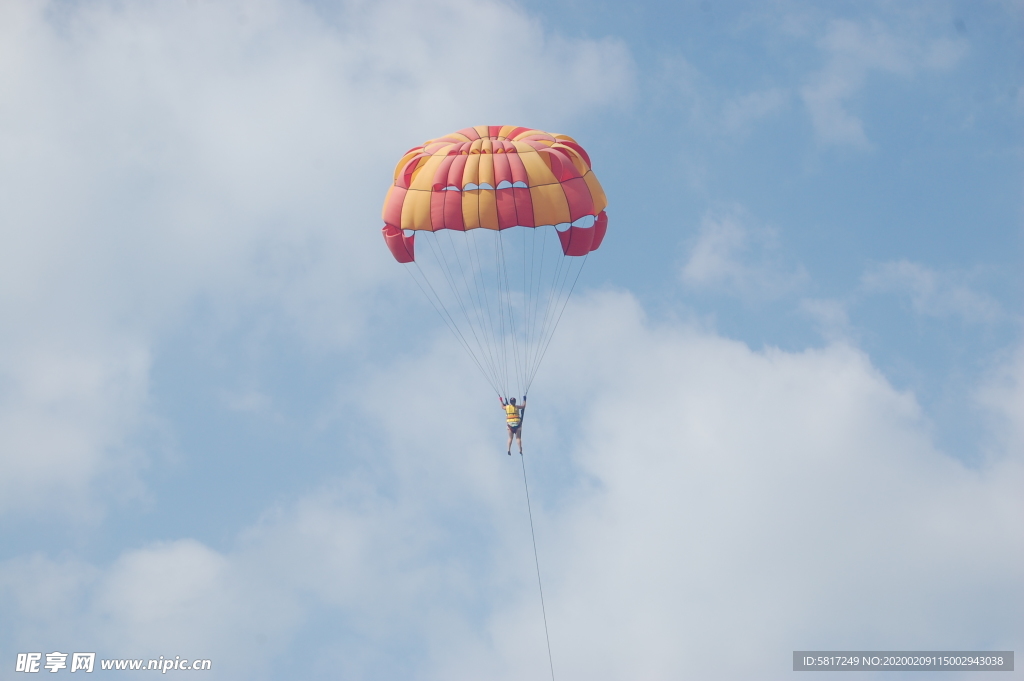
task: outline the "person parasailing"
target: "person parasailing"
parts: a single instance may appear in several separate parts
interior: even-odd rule
[[[507,446],[507,454],[511,456],[511,447],[514,436],[518,442],[519,448],[519,454],[523,453],[522,447],[521,434],[522,422],[526,405],[526,396],[524,394],[522,404],[517,406],[515,398],[511,398],[506,402],[504,398],[499,397],[503,408],[506,414],[506,423],[509,434]]]
[[[502,402],[509,431],[508,455],[513,439],[520,439],[525,397],[538,373],[589,254],[601,247],[608,229],[607,197],[593,170],[590,156],[574,138],[525,127],[495,125],[467,127],[409,149],[397,163],[382,209],[382,237],[389,252],[404,268]],[[523,393],[523,406],[505,397],[512,388]],[[393,140],[384,137],[382,146],[393,147]]]

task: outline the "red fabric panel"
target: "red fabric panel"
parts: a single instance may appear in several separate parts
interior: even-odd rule
[[[513,182],[510,162],[505,153],[500,153],[493,156],[493,163],[494,178],[495,187],[503,181]]]
[[[560,181],[563,173],[562,163],[563,157],[561,155],[550,153],[549,149],[545,148],[541,151],[539,151],[541,158],[547,161],[553,176]]]
[[[523,133],[532,130],[529,128],[517,127],[508,134],[507,139],[515,140],[517,136]]]
[[[606,211],[602,211],[597,217],[594,227],[594,234],[591,245],[590,250],[593,251],[598,249],[602,242],[607,230],[608,220]]]
[[[434,229],[442,228],[463,231],[465,230],[462,207],[462,191],[445,191],[441,193],[444,198],[444,213],[442,225]]]
[[[570,142],[565,140],[558,140],[558,143],[569,147],[578,152],[585,161],[588,167],[592,166],[590,158],[586,151],[578,144],[574,142]]]
[[[560,179],[564,181],[583,176],[576,167],[568,151],[556,149],[551,149],[549,153],[556,154],[561,157],[562,161],[563,174]]]
[[[384,222],[390,225],[401,226],[402,207],[408,190],[398,186],[394,186],[389,193],[384,207],[383,216]]]
[[[569,242],[571,235],[571,227],[564,232],[555,230],[561,243],[563,254],[568,255]]]
[[[440,190],[446,187],[451,165],[458,156],[450,155],[442,160],[435,172],[432,184],[433,190]]]
[[[517,152],[506,156],[510,167],[513,182],[523,182],[529,186],[529,176],[521,158]]]
[[[527,190],[507,188],[495,191],[499,230],[519,225],[517,216],[516,205],[515,191],[529,191]]]
[[[462,188],[463,184],[463,176],[466,164],[468,160],[468,155],[463,155],[454,156],[449,169],[446,184]]]
[[[387,246],[395,258],[400,263],[408,263],[414,261],[414,242],[415,234],[408,237],[404,236],[401,229],[392,225],[386,225],[382,230],[383,235]]]
[[[575,178],[582,177],[573,164],[571,159],[562,152],[556,149],[547,148],[539,152],[547,155],[547,158],[551,160],[551,168],[554,175],[561,182]]]
[[[570,210],[570,221],[574,221],[587,215],[593,215],[594,208],[593,199],[585,180],[581,176],[561,183],[561,187],[565,194]]]
[[[472,127],[461,129],[457,133],[465,136],[471,140],[475,140],[480,139],[480,137],[476,130]]]
[[[590,252],[595,232],[595,228],[583,228],[572,226],[567,230],[558,234],[562,246],[563,252],[566,256],[583,256]]]
[[[492,138],[496,138],[499,134],[501,129],[504,126],[488,126],[488,136]]]
[[[430,196],[430,214],[431,230],[435,231],[444,227],[445,219],[444,213],[445,195],[453,192],[447,191],[443,191],[435,189]]]
[[[507,190],[502,190],[512,192],[514,199],[518,224],[527,227],[536,227],[532,202],[532,197],[529,188],[523,188],[515,187]]]

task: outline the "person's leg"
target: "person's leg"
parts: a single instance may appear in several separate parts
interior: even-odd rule
[[[512,428],[508,427],[509,436],[508,434],[507,452],[510,456],[514,432]]]
[[[516,431],[516,437],[519,448],[519,451],[521,455],[522,453],[522,447],[521,434],[522,430],[521,425]]]

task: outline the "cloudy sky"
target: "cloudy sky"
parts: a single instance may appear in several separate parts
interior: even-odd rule
[[[211,658],[215,679],[548,679],[549,674],[520,462],[504,456],[505,430],[492,392],[382,243],[380,209],[395,161],[411,146],[469,125],[522,125],[571,135],[587,148],[609,198],[610,232],[589,262],[533,389],[524,438],[556,679],[790,679],[792,650],[1024,650],[1024,383],[1022,194],[1024,141],[1024,6],[1019,2],[631,2],[588,1],[6,0],[0,4],[0,670],[13,670],[17,652],[96,652],[98,658]]]

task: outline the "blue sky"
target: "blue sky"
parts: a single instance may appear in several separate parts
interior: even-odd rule
[[[13,665],[17,652],[95,651],[99,657],[210,657],[216,678],[489,679],[546,678],[547,666],[519,463],[505,458],[502,417],[486,384],[387,251],[379,235],[380,207],[395,162],[407,148],[468,125],[511,124],[570,134],[586,147],[609,198],[609,236],[590,259],[534,388],[525,439],[556,674],[563,679],[787,678],[793,649],[1021,649],[1024,563],[1024,345],[1022,341],[1022,4],[1018,2],[737,3],[449,2],[15,2],[0,6],[0,313],[0,665]]]

